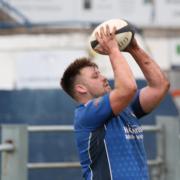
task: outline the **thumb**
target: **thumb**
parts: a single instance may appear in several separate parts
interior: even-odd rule
[[[108,54],[106,50],[100,46],[99,46],[94,49],[94,50],[99,53],[102,54]]]

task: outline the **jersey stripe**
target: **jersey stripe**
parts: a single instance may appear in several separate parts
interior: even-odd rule
[[[90,147],[92,135],[92,134],[91,132],[89,136],[88,147],[88,152],[90,163],[89,167],[91,174],[91,180],[93,180],[93,172],[90,165],[91,165],[92,161],[90,153]]]
[[[92,180],[112,180],[112,177],[107,154],[105,140],[104,142],[105,134],[105,128],[103,125],[100,129],[99,127],[96,131],[93,131],[90,139],[89,154],[90,160],[91,158],[91,163],[90,168],[92,172],[93,175]]]
[[[107,158],[108,160],[109,168],[110,172],[111,180],[113,180],[112,175],[112,171],[110,162],[108,153],[107,146],[105,139],[104,138],[104,142],[106,151]],[[104,124],[105,130],[107,129],[105,125]]]

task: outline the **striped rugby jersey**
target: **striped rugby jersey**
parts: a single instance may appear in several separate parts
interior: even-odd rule
[[[147,161],[143,141],[143,132],[138,120],[141,117],[145,115],[140,105],[139,100],[139,90],[135,97],[130,105],[121,112],[118,116],[114,116],[110,105],[109,94],[105,94],[105,95],[99,98],[93,99],[86,104],[78,106],[75,111],[75,117],[74,122],[77,146],[79,153],[80,161],[82,168],[84,180],[148,180],[148,174]]]

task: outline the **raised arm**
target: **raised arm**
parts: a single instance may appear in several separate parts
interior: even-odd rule
[[[103,53],[105,53],[109,55],[110,60],[114,74],[115,85],[114,89],[110,92],[110,103],[114,114],[116,115],[120,112],[129,104],[133,97],[135,93],[137,88],[136,83],[131,70],[124,57],[120,51],[119,50],[117,43],[115,39],[115,28],[114,28],[113,32],[110,33],[109,27],[107,25],[106,29],[101,28],[100,33],[96,33],[96,37],[100,45],[99,51],[103,51]]]
[[[170,84],[165,75],[161,70],[160,68],[152,58],[138,45],[136,40],[134,38],[129,47],[125,50],[131,54],[139,66],[143,73],[147,81],[148,85],[141,90],[140,97],[140,103],[142,107],[143,110],[147,113],[152,111],[160,102],[166,94],[170,86]]]

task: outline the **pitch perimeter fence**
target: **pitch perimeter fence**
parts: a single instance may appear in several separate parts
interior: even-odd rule
[[[38,126],[16,125],[1,125],[2,132],[2,144],[0,144],[1,160],[1,171],[0,180],[28,180],[28,169],[42,169],[65,168],[80,168],[79,162],[50,162],[42,162],[38,163],[28,162],[28,133],[36,133],[67,132],[72,132],[74,127],[70,125],[48,126]],[[178,180],[180,176],[180,130],[179,119],[172,117],[158,117],[156,125],[146,125],[142,126],[144,132],[151,132],[156,133],[157,141],[157,155],[155,159],[148,160],[148,164],[150,168],[150,172],[151,180],[167,180],[171,179],[174,180]]]

